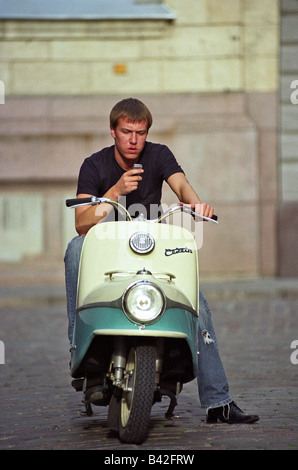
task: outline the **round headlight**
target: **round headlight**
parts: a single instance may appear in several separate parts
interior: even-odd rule
[[[131,249],[135,252],[139,254],[146,254],[152,251],[155,245],[155,243],[154,239],[149,233],[143,232],[135,232],[130,238],[129,242]]]
[[[123,296],[123,309],[128,318],[135,322],[140,324],[153,322],[157,320],[159,316],[163,313],[165,305],[165,300],[163,292],[155,285],[146,281],[139,281],[128,287]]]

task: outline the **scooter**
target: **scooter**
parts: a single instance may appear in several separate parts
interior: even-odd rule
[[[146,220],[142,213],[134,220],[122,205],[106,198],[91,197],[79,199],[67,199],[66,204],[69,208],[84,205],[111,204],[125,219],[99,223],[90,229],[85,237],[81,255],[78,282],[76,317],[71,352],[70,368],[74,389],[83,392],[86,415],[93,415],[92,406],[108,406],[108,426],[118,433],[121,442],[139,444],[145,440],[148,434],[151,409],[153,404],[161,401],[163,396],[171,398],[166,418],[170,419],[177,404],[177,398],[184,384],[197,377],[197,336],[199,308],[199,286],[197,244],[194,235],[184,227],[163,223],[167,217],[178,212],[183,212],[200,219],[216,221],[197,214],[185,205],[174,206],[156,220]]]

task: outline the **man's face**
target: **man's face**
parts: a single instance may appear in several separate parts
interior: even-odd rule
[[[143,149],[146,141],[147,135],[147,120],[138,122],[133,122],[127,119],[119,118],[117,127],[115,129],[111,129],[111,134],[115,141],[115,155],[119,164],[119,159],[127,164],[131,161],[131,163],[138,160],[139,156]]]

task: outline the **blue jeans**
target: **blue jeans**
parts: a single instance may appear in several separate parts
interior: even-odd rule
[[[215,408],[230,403],[232,400],[229,394],[229,386],[220,357],[210,311],[206,299],[200,290],[199,309],[198,350],[198,388],[200,400],[202,408]],[[69,324],[68,329],[68,338],[72,344],[72,339],[74,326],[76,307],[77,283],[80,257],[84,236],[76,236],[68,245],[65,255],[65,274],[67,305],[67,311]]]

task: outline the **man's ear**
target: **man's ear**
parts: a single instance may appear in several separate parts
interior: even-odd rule
[[[110,126],[110,130],[111,136],[115,139],[116,138],[115,134],[115,130],[111,127]]]

